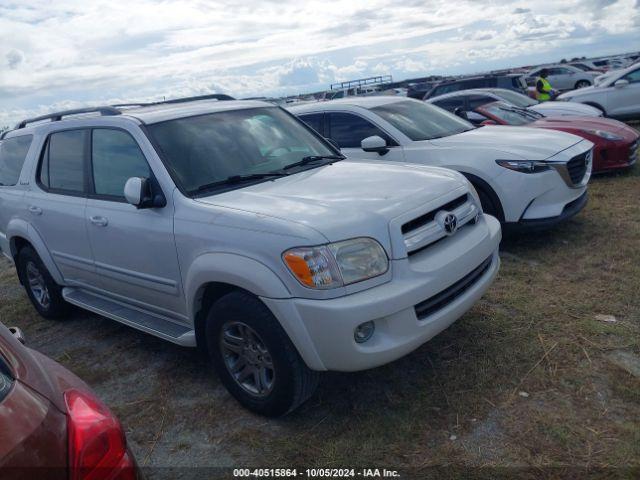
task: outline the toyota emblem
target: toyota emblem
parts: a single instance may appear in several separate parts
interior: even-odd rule
[[[451,235],[455,233],[458,227],[458,220],[455,214],[449,213],[444,217],[443,223],[444,229],[447,234]]]

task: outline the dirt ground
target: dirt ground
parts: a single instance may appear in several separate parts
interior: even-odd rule
[[[30,346],[52,357],[87,381],[123,421],[133,453],[149,478],[192,478],[195,471],[180,467],[394,467],[409,476],[432,473],[438,465],[437,478],[489,478],[519,476],[530,478],[564,475],[577,479],[596,474],[608,478],[635,478],[640,469],[640,166],[629,172],[592,179],[588,208],[568,223],[547,233],[507,238],[503,241],[501,274],[486,296],[453,326],[409,356],[384,367],[356,374],[326,374],[316,395],[296,413],[280,420],[268,420],[246,412],[229,396],[207,364],[194,350],[182,348],[79,309],[67,320],[56,322],[41,319],[30,305],[8,261],[0,259],[0,321],[23,328]]]

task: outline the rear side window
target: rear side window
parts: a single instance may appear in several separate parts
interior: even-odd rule
[[[88,130],[72,130],[50,134],[43,155],[40,170],[39,180],[42,186],[49,189],[69,193],[83,193],[85,189],[84,178],[85,156],[88,134]]]
[[[488,96],[482,95],[472,95],[468,97],[468,107],[470,111],[472,111],[479,107],[484,105],[495,101],[496,100]]]
[[[24,163],[33,138],[32,135],[23,135],[25,136],[14,137],[0,141],[0,186],[12,186],[17,184]]]
[[[94,129],[92,135],[92,165],[95,194],[113,197],[124,198],[124,186],[127,180],[132,177],[150,178],[150,171],[146,159],[135,140],[125,131],[111,129]]]
[[[360,148],[362,140],[368,137],[376,135],[381,137],[387,141],[387,145],[392,144],[389,137],[380,129],[368,121],[356,115],[345,113],[331,113],[329,116],[329,124],[330,138],[336,142],[340,148]]]
[[[323,120],[323,114],[310,114],[306,115],[301,115],[299,118],[303,121],[310,127],[320,134],[320,135],[324,135]]]
[[[466,89],[480,88],[494,86],[490,84],[489,80],[496,80],[494,79],[472,79],[461,82],[459,90]]]
[[[640,83],[640,68],[629,73],[623,77],[621,78],[625,80],[626,80],[630,83]]]
[[[457,107],[464,108],[464,97],[460,96],[461,97],[457,97],[447,98],[433,102],[433,104],[448,111],[453,112]]]

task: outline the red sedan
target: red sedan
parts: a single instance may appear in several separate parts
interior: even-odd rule
[[[24,346],[21,333],[17,330],[11,331],[0,323],[0,479],[23,480],[31,479],[58,480],[135,480],[138,476],[135,460],[127,447],[124,432],[118,420],[95,395],[84,382],[52,360]]]
[[[503,102],[497,101],[476,108],[475,112],[486,119],[481,124],[515,125],[558,130],[574,134],[582,137],[594,143],[593,173],[597,173],[628,168],[634,164],[638,157],[639,142],[640,134],[634,129],[621,122],[613,119],[597,117],[574,117],[570,116],[556,117],[545,117],[535,112],[519,108]]]

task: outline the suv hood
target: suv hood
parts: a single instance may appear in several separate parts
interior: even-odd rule
[[[549,158],[566,149],[580,142],[582,138],[567,133],[556,131],[544,131],[537,128],[509,126],[486,126],[438,139],[431,140],[432,144],[442,147],[475,149],[482,147],[501,151],[523,159],[532,160],[543,160]]]
[[[423,206],[457,189],[466,189],[467,181],[457,172],[439,168],[379,161],[355,161],[343,160],[333,164],[308,170],[232,191],[197,199],[203,203],[282,219],[305,225],[319,232],[329,241],[337,241],[358,236],[372,236],[375,231],[382,242],[389,238],[388,225],[390,220],[418,206]]]

